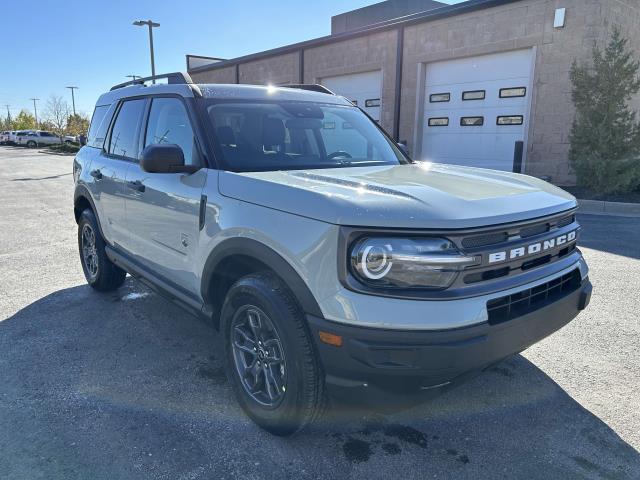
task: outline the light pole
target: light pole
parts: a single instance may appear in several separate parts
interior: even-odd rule
[[[76,86],[67,86],[66,88],[70,89],[71,90],[72,100],[72,104],[74,118],[76,116],[75,101],[74,94],[74,90],[80,88]]]
[[[30,98],[31,101],[32,99],[34,106],[34,114],[35,118],[36,128],[38,127],[38,123],[37,110],[36,101],[39,101],[39,98]]]
[[[145,21],[139,20],[133,22],[133,25],[138,26],[144,26],[144,25],[148,26],[150,51],[151,65],[152,77],[155,77],[155,68],[154,55],[153,40],[153,36],[152,29],[161,25],[150,20]],[[152,83],[155,84],[155,79],[152,79]]]

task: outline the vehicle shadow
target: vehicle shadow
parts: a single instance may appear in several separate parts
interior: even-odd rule
[[[219,337],[211,326],[191,317],[129,278],[120,291],[101,295],[83,285],[51,293],[0,322],[0,468],[3,478],[93,479],[146,478],[470,478],[614,478],[640,478],[640,454],[605,423],[575,401],[546,374],[522,356],[513,357],[470,382],[418,408],[386,417],[369,411],[334,408],[317,425],[291,438],[276,438],[258,429],[238,408],[226,379]]]

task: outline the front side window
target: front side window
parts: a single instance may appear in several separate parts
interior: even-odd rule
[[[355,107],[307,102],[241,101],[219,101],[209,100],[205,109],[225,164],[231,171],[262,171],[330,168],[381,165],[395,165],[409,162],[399,150],[364,113]]]
[[[137,131],[141,121],[146,101],[145,99],[127,100],[122,104],[112,129],[109,145],[108,152],[113,155],[135,159],[138,157]]]
[[[175,144],[181,147],[184,155],[186,165],[191,165],[195,164],[193,152],[196,151],[194,144],[195,140],[193,130],[184,104],[178,98],[153,98],[146,133],[144,145],[159,144]]]

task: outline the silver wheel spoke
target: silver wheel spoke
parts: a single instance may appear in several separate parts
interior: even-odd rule
[[[234,346],[240,350],[249,354],[253,356],[253,357],[257,357],[257,353],[255,352],[253,348],[243,345],[237,342],[234,342]]]
[[[241,328],[237,325],[234,329],[235,333],[240,335],[245,343],[251,344],[253,348],[254,347],[256,346],[256,343],[254,339],[250,338],[248,334]]]
[[[251,305],[247,305],[238,309],[233,318],[230,338],[234,361],[243,387],[246,393],[259,403],[269,407],[276,407],[285,395],[286,375],[285,353],[279,336],[272,321],[260,308]]]

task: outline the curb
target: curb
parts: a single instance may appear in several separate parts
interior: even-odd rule
[[[640,203],[632,203],[612,202],[592,200],[586,200],[578,199],[579,208],[578,213],[589,214],[619,216],[640,218]]]

